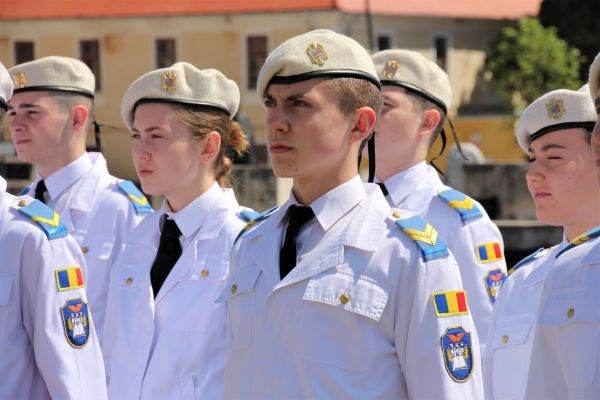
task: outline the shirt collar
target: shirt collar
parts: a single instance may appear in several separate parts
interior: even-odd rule
[[[414,189],[427,173],[428,169],[428,164],[424,161],[423,161],[403,171],[396,174],[384,181],[385,186],[388,191],[393,204],[400,204]]]
[[[165,199],[160,210],[170,218],[174,219],[183,236],[187,238],[196,232],[203,224],[219,199],[223,196],[223,191],[216,181],[209,190],[194,200],[178,212],[173,212]]]
[[[1,196],[5,193],[7,189],[7,182],[1,175],[0,178],[0,196]],[[1,197],[0,198],[1,200]]]
[[[86,151],[82,156],[68,164],[44,179],[45,184],[51,199],[55,199],[59,196],[69,187],[84,175],[88,171],[93,167],[93,163]],[[42,179],[41,176],[38,176],[38,181]]]
[[[366,197],[366,192],[359,175],[356,176],[339,186],[331,190],[314,201],[310,206],[313,211],[318,222],[325,232],[334,224],[351,210],[355,206]],[[277,222],[281,223],[288,207],[292,205],[300,205],[294,195],[292,190],[289,200],[282,206],[281,220]]]

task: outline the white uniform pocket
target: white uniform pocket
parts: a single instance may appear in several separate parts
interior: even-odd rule
[[[308,359],[352,371],[362,371],[369,364],[364,362],[366,349],[363,345],[371,340],[369,325],[377,324],[381,318],[389,296],[389,289],[362,277],[356,277],[333,270],[310,279],[303,296],[297,330],[297,342],[299,354]],[[331,342],[337,342],[332,347]]]
[[[555,339],[556,349],[551,349],[559,353],[558,357],[566,383],[570,387],[578,389],[585,389],[594,381],[599,361],[600,333],[600,301],[597,293],[592,293],[581,290],[557,292],[551,294],[543,308],[538,322],[541,327],[541,333]]]
[[[8,322],[9,309],[9,303],[11,292],[13,277],[11,274],[4,273],[0,273],[0,357],[2,356],[5,348],[6,340],[6,334]]]
[[[256,295],[254,291],[255,286],[261,271],[257,265],[252,264],[241,267],[230,276],[223,292],[217,300],[217,302],[228,301],[227,314],[227,337],[228,349],[235,350],[243,349],[249,347],[252,341],[252,325],[254,306]]]

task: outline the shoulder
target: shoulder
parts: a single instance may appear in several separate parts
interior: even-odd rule
[[[100,207],[103,208],[109,207],[113,209],[122,209],[127,210],[131,209],[136,215],[144,216],[153,212],[153,210],[148,200],[141,191],[137,188],[133,182],[126,180],[122,180],[112,177],[112,181],[104,192],[101,200]]]
[[[487,218],[487,215],[479,203],[467,195],[457,190],[448,187],[444,187],[437,193],[437,197],[455,212],[459,215],[464,225],[465,224],[483,218]]]
[[[392,209],[388,218],[394,225],[393,229],[400,232],[404,236],[414,243],[420,252],[422,257],[425,262],[431,261],[439,259],[444,259],[449,257],[448,247],[440,237],[436,228],[431,223],[419,216],[414,214],[409,211],[397,209]]]
[[[279,208],[276,206],[263,212],[257,212],[253,210],[249,209],[250,211],[247,212],[245,217],[241,215],[241,211],[239,216],[243,219],[248,218],[248,220],[235,239],[234,244],[239,241],[240,238],[247,232],[253,229],[266,219]]]
[[[512,268],[509,272],[509,276],[517,275],[518,271],[523,269],[523,267],[528,266],[532,267],[538,264],[548,256],[550,252],[551,248],[543,248],[543,247],[536,250],[536,251],[524,258],[512,267]]]
[[[61,218],[60,214],[43,203],[28,196],[22,196],[16,197],[8,195],[7,201],[9,205],[10,220],[18,222],[21,230],[43,234],[47,240],[56,240],[68,236],[68,231]]]

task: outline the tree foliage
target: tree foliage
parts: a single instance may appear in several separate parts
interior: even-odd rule
[[[487,70],[491,72],[492,86],[497,93],[516,111],[521,110],[540,96],[549,91],[561,88],[577,89],[581,84],[579,80],[580,54],[578,50],[570,46],[563,40],[558,37],[555,28],[544,28],[537,19],[526,18],[519,20],[517,24],[508,26],[503,29],[488,55],[486,64]]]

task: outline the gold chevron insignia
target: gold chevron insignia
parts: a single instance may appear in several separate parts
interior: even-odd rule
[[[144,206],[148,204],[148,201],[146,197],[142,195],[141,197],[136,197],[136,196],[132,194],[128,194],[128,196],[132,201],[141,206]]]
[[[465,199],[461,201],[457,200],[453,200],[449,202],[449,205],[454,208],[459,208],[468,209],[466,210],[472,209],[474,204],[471,198],[467,197],[465,197]]]
[[[36,216],[32,217],[32,221],[46,224],[54,228],[58,227],[60,219],[60,217],[59,213],[55,212],[54,211],[53,219],[45,218],[40,216]]]
[[[435,228],[431,224],[427,223],[424,230],[422,231],[418,229],[414,229],[408,228],[404,229],[404,231],[411,239],[425,243],[434,246],[436,243],[438,234]]]
[[[572,240],[571,244],[575,245],[579,245],[589,240],[589,238],[587,235],[583,234],[579,236]]]

